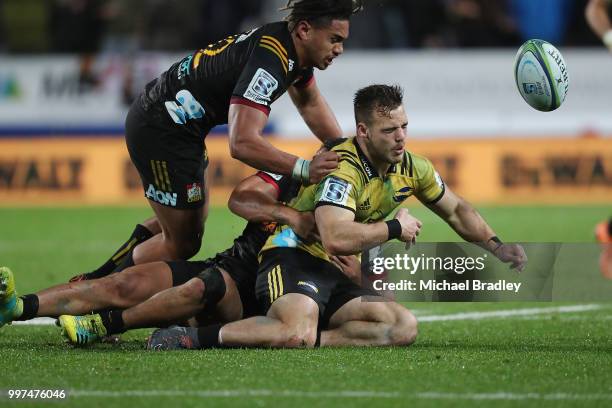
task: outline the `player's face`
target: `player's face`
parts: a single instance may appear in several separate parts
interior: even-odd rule
[[[327,26],[316,28],[313,26],[309,44],[310,58],[313,66],[323,71],[332,64],[334,59],[341,55],[344,51],[343,46],[344,41],[349,37],[349,20],[332,20],[331,24]]]
[[[403,158],[407,133],[407,128],[408,122],[406,113],[402,105],[390,112],[388,116],[375,111],[369,125],[360,124],[367,135],[368,152],[370,152],[372,160],[379,163],[395,164],[401,162]]]

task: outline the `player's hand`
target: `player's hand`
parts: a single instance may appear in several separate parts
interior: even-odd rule
[[[289,225],[295,233],[297,235],[306,243],[310,243],[320,241],[320,237],[316,226],[315,217],[313,212],[296,212],[296,215]]]
[[[504,263],[511,263],[511,269],[516,269],[519,273],[523,271],[526,265],[527,261],[527,256],[522,246],[518,244],[502,244],[492,252],[493,254]]]
[[[333,256],[330,258],[331,262],[335,265],[352,281],[358,285],[362,284],[361,283],[361,264],[359,260],[356,256],[353,255],[349,256]]]
[[[416,238],[419,234],[422,227],[422,222],[416,218],[411,215],[407,209],[401,208],[396,214],[394,218],[398,220],[402,226],[402,234],[399,239],[404,242],[410,245],[416,243]]]
[[[324,177],[338,168],[339,158],[338,154],[334,152],[327,151],[316,155],[310,163],[309,172],[309,180],[310,184],[315,184],[321,181]]]

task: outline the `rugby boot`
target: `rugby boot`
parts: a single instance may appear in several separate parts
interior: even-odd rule
[[[12,271],[7,267],[0,267],[0,328],[6,324],[10,324],[13,320],[21,315],[23,307],[23,303],[17,297],[14,278]]]
[[[81,346],[90,344],[99,341],[107,335],[107,331],[102,322],[101,316],[98,314],[92,314],[90,315],[78,316],[64,315],[60,316],[58,320],[59,326],[63,328],[62,332],[63,336],[67,338],[70,343]]]

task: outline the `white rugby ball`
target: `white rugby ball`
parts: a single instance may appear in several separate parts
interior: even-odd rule
[[[516,84],[521,95],[526,102],[536,110],[548,112],[553,111],[562,105],[567,95],[570,81],[568,71],[563,57],[557,48],[544,40],[533,39],[523,43],[516,56],[514,71]]]

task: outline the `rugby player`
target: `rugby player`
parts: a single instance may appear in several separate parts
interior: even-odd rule
[[[214,126],[229,123],[230,152],[233,157],[257,169],[290,176],[301,182],[315,183],[338,166],[338,156],[330,152],[317,156],[312,162],[278,150],[262,136],[272,104],[287,91],[305,122],[316,136],[323,141],[339,138],[343,131],[315,83],[313,69],[325,70],[343,51],[343,43],[349,35],[349,18],[361,9],[359,0],[290,0],[284,9],[290,11],[285,21],[265,25],[242,34],[230,36],[195,52],[173,65],[158,78],[149,83],[130,108],[126,121],[126,140],[130,156],[141,177],[145,194],[159,224],[150,229],[140,224],[129,239],[111,259],[89,277],[99,278],[115,270],[153,261],[189,259],[199,251],[207,216],[208,194],[205,178],[207,159],[204,138]]]
[[[8,268],[0,268],[0,326],[15,320],[28,320],[35,317],[57,317],[63,314],[77,315],[107,308],[127,308],[144,301],[155,294],[173,286],[179,286],[180,299],[191,296],[199,310],[213,315],[215,321],[231,321],[256,314],[257,310],[254,289],[257,267],[257,254],[278,221],[290,225],[307,241],[317,238],[313,214],[294,210],[282,204],[296,195],[301,184],[288,177],[259,172],[240,183],[233,192],[229,202],[230,210],[250,221],[241,236],[236,239],[232,247],[209,260],[198,262],[177,261],[173,262],[158,262],[130,267],[120,273],[103,278],[60,285],[18,298],[15,291],[14,277]],[[96,333],[108,332],[117,333],[123,331],[123,316],[120,310],[108,310],[94,319],[85,319],[79,322],[65,318],[62,322],[76,343],[85,343],[97,339]],[[173,318],[160,313],[147,316],[149,321],[162,322],[174,322]],[[179,311],[179,302],[174,302],[168,311]],[[129,314],[126,319],[130,325]],[[192,317],[194,313],[184,316]]]
[[[609,0],[589,0],[585,12],[586,20],[595,34],[597,34],[607,48],[612,52],[612,26],[609,15],[610,9],[612,2]]]
[[[375,293],[352,282],[330,262],[330,256],[356,254],[392,239],[413,243],[423,224],[402,208],[391,221],[383,221],[388,215],[410,196],[414,196],[442,218],[466,241],[478,243],[514,268],[522,270],[527,259],[522,246],[503,243],[476,210],[446,187],[429,160],[405,150],[407,119],[403,106],[402,89],[396,86],[373,85],[357,91],[354,102],[357,136],[333,148],[340,157],[340,166],[318,184],[304,188],[290,205],[298,211],[314,211],[321,240],[313,243],[303,241],[290,226],[280,226],[263,247],[256,288],[256,295],[265,315],[226,324],[217,324],[199,328],[173,328],[156,330],[150,338],[148,346],[153,349],[232,347],[283,347],[409,345],[416,339],[418,322],[409,311],[395,302],[383,302]]]

